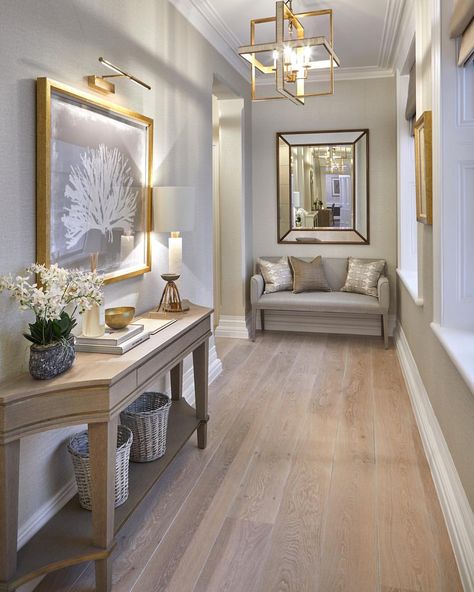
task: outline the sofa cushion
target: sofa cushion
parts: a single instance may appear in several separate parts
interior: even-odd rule
[[[258,308],[280,310],[314,311],[340,313],[353,313],[380,314],[380,307],[378,299],[371,296],[361,294],[344,292],[305,292],[297,294],[289,292],[277,292],[279,293],[267,294],[262,295],[258,302]]]
[[[291,271],[287,257],[283,257],[277,262],[271,262],[263,259],[259,259],[258,262],[260,270],[265,282],[265,294],[281,291],[287,291],[292,289],[293,285],[293,280]]]
[[[348,262],[348,270],[346,282],[340,291],[356,293],[377,297],[378,293],[377,288],[378,281],[385,267],[385,260],[368,261],[356,258],[349,257]]]
[[[293,273],[293,291],[295,294],[308,291],[331,291],[326,278],[321,256],[318,256],[310,262],[294,257],[289,258],[290,263]]]
[[[323,257],[323,264],[327,281],[332,291],[340,291],[344,285],[347,277],[348,265],[348,257]],[[261,256],[262,259],[272,262],[277,262],[282,258],[277,256]],[[261,271],[258,258],[257,258],[255,269],[256,273],[261,273]],[[300,259],[308,261],[313,260],[317,253],[317,252],[311,257],[300,257]],[[370,262],[376,260],[372,258],[367,259],[363,258],[362,261]]]
[[[347,257],[343,258],[331,258],[323,257],[323,264],[327,281],[331,290],[335,290],[339,291],[345,282],[347,274]],[[261,259],[257,259],[255,269],[256,273],[261,273],[261,270],[259,262],[262,259],[271,262],[278,262],[281,257],[269,256],[262,256]],[[313,257],[300,257],[300,259],[310,262],[314,259],[315,254]]]

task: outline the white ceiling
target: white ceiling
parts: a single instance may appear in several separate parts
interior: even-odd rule
[[[333,8],[334,24],[334,48],[341,61],[341,67],[338,73],[339,77],[350,76],[359,77],[388,75],[392,72],[395,48],[404,7],[407,0],[293,0],[293,11],[298,12],[328,8]],[[239,46],[249,43],[250,19],[275,15],[275,0],[174,0],[175,5],[209,40],[232,63],[248,75],[248,67],[240,63],[236,51]]]

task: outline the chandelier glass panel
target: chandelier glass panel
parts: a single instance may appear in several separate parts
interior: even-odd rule
[[[294,14],[291,0],[276,2],[276,16],[250,20],[250,45],[239,47],[239,54],[251,64],[252,100],[280,99],[286,98],[297,104],[304,104],[306,97],[329,95],[334,94],[334,68],[339,66],[340,62],[333,48],[333,14],[331,9],[319,10]],[[272,77],[275,82],[276,94],[267,97],[268,93],[257,94],[257,77]],[[274,25],[274,41],[257,43],[257,30],[267,34]],[[321,81],[321,76],[317,78],[309,91],[307,83],[311,81],[309,74],[312,69],[327,73],[326,79]],[[313,34],[325,26],[327,36]],[[262,88],[268,87],[262,84]]]

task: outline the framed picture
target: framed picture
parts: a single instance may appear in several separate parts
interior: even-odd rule
[[[332,196],[335,197],[339,197],[340,195],[340,179],[337,177],[333,177],[332,180]]]
[[[432,225],[432,116],[431,111],[426,111],[422,115],[416,122],[414,129],[415,139],[415,155],[416,187],[417,221],[422,223]]]
[[[37,261],[49,265],[55,263],[66,268],[89,269],[93,267],[105,275],[107,283],[143,274],[151,269],[150,237],[151,223],[151,189],[153,134],[153,120],[100,98],[46,78],[38,78],[37,83]]]

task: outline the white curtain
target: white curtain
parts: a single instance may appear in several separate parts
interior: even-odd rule
[[[453,12],[450,25],[450,34],[452,38],[461,36],[461,40],[458,61],[458,66],[463,66],[473,57],[474,51],[474,0],[456,0],[455,6]]]

